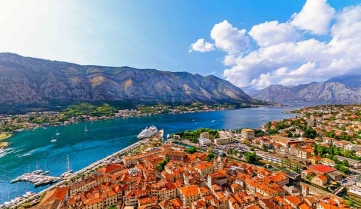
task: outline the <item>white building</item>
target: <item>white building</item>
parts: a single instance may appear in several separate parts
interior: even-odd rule
[[[212,143],[209,139],[205,138],[198,138],[198,141],[201,146],[207,146],[212,144]]]

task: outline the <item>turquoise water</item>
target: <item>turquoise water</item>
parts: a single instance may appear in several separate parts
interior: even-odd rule
[[[26,183],[19,183],[11,184],[10,181],[20,175],[29,170],[35,170],[37,163],[42,170],[46,167],[50,171],[49,175],[58,176],[66,170],[66,155],[69,154],[71,167],[75,172],[95,161],[96,161],[137,141],[136,135],[147,126],[154,125],[161,129],[165,129],[165,135],[189,129],[192,130],[203,127],[207,127],[215,129],[230,129],[246,127],[253,128],[259,127],[263,124],[271,120],[276,120],[291,117],[294,115],[284,114],[281,111],[299,108],[299,104],[295,106],[252,108],[225,111],[169,115],[165,115],[142,117],[121,118],[112,120],[104,121],[80,123],[72,125],[42,128],[34,130],[29,130],[14,134],[13,137],[7,140],[10,144],[5,153],[0,154],[0,189],[2,202],[8,200],[8,195],[11,198],[24,194],[25,190],[38,191],[43,190],[46,186],[34,188],[32,184]],[[52,136],[57,139],[57,143],[51,143]],[[88,132],[84,132],[84,126],[87,126]],[[57,131],[61,134],[56,136]]]

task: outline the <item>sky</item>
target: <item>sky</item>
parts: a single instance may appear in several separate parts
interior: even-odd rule
[[[323,81],[336,76],[361,73],[361,0],[241,0],[215,1],[203,0],[194,1],[190,0],[134,0],[130,1],[114,0],[103,1],[97,0],[47,0],[28,1],[16,0],[0,0],[0,52],[11,52],[25,56],[70,62],[88,65],[125,66],[172,71],[186,71],[203,75],[215,75],[225,79],[239,87],[250,90],[264,88],[272,84],[292,85],[317,81]]]

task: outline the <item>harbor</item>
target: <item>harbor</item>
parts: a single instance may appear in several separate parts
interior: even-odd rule
[[[37,193],[33,193],[29,196],[25,198],[23,197],[16,198],[12,201],[3,204],[7,207],[13,208],[17,208],[21,205],[30,202],[35,204],[36,202],[40,201],[39,197],[44,193],[61,186],[65,184],[73,178],[79,175],[83,174],[107,164],[112,163],[117,163],[121,162],[123,156],[124,156],[130,152],[131,150],[135,149],[140,146],[148,143],[148,139],[144,139],[141,141],[139,141],[102,159],[97,161],[78,171],[74,173],[69,175],[63,179],[60,179],[60,181],[46,189]]]

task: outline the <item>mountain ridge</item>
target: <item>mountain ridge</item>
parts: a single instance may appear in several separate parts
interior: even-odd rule
[[[267,87],[259,92],[252,97],[263,100],[271,102],[294,102],[298,101],[305,102],[320,102],[343,103],[355,103],[353,102],[361,103],[361,75],[350,75],[346,76],[335,77],[330,79],[324,82],[313,82],[306,84],[301,84],[294,86],[272,85]]]
[[[259,101],[252,98],[237,87],[227,81],[212,75],[204,76],[187,72],[179,72],[161,71],[153,69],[139,69],[126,66],[122,67],[114,67],[91,65],[80,65],[73,63],[58,61],[47,60],[38,58],[24,57],[13,53],[0,53],[0,93],[0,106],[9,110],[17,109],[23,106],[36,108],[40,108],[62,106],[82,102],[98,103],[107,102],[127,106],[135,106],[140,104],[147,105],[160,103],[167,104],[190,104],[194,102],[198,102],[210,104],[243,104],[266,104],[265,102]]]

